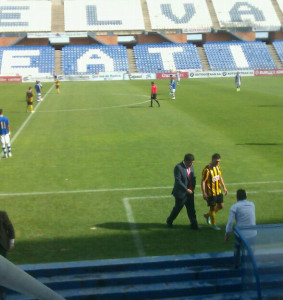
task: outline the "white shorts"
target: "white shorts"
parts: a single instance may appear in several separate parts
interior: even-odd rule
[[[175,93],[175,89],[172,89],[172,92]]]
[[[6,135],[1,135],[1,141],[2,147],[5,147],[6,145],[10,145],[10,135],[8,134],[4,134]]]

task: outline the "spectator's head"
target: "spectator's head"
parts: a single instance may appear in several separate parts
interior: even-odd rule
[[[239,189],[238,191],[237,189],[236,195],[237,201],[247,200],[245,199],[247,199],[246,192],[244,189]]]

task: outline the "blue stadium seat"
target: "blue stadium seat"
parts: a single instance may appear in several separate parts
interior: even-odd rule
[[[204,48],[211,70],[232,70],[265,69],[275,69],[276,66],[271,56],[265,43],[260,41],[254,42],[213,42],[204,44]]]
[[[142,44],[134,46],[134,55],[136,60],[137,72],[170,72],[173,70],[178,70],[201,69],[202,67],[201,62],[199,58],[196,46],[191,43],[183,44],[176,44],[165,43],[161,44]]]
[[[22,75],[35,75],[39,74],[44,75],[48,75],[52,74],[54,70],[55,52],[53,47],[49,46],[23,46],[19,47],[15,46],[8,47],[0,47],[0,56],[1,74],[9,74],[18,73]]]
[[[273,44],[274,47],[281,61],[282,64],[283,62],[283,40],[276,40],[278,41],[274,41]]]
[[[62,67],[64,75],[75,75],[92,74],[100,72],[125,72],[129,71],[128,61],[126,47],[119,45],[113,45],[109,46],[101,45],[90,45],[86,46],[82,45],[76,46],[71,46],[67,45],[62,50]]]

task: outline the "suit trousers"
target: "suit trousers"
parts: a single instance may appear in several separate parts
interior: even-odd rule
[[[172,210],[170,215],[167,220],[168,223],[172,224],[173,222],[177,217],[180,212],[185,205],[186,208],[188,217],[190,221],[192,227],[197,227],[196,213],[195,209],[194,200],[194,194],[188,194],[185,199],[175,198],[175,205]]]

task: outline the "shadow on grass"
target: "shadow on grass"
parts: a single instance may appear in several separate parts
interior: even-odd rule
[[[55,262],[107,259],[134,257],[139,257],[139,252],[135,243],[135,237],[129,223],[125,222],[115,222],[111,223],[105,223],[92,226],[87,235],[81,237],[57,238],[47,237],[30,240],[24,240],[18,239],[14,249],[8,253],[8,259],[17,264],[29,264]],[[191,230],[188,225],[176,225],[173,229],[169,228],[164,224],[156,223],[136,223],[137,231],[145,252],[145,256],[156,256],[169,255],[188,254],[208,252],[213,252],[232,251],[232,243],[224,243],[224,231],[217,232],[213,231],[206,226],[200,231]]]
[[[132,228],[136,228],[139,230],[150,230],[159,229],[178,230],[185,230],[192,231],[192,230],[189,223],[186,225],[173,224],[173,228],[169,228],[165,222],[163,223],[139,223],[119,222],[109,222],[105,223],[92,225],[95,227],[108,229],[115,230],[124,230],[128,231],[134,229]],[[211,231],[211,228],[208,226],[202,226],[201,225],[200,230],[207,230]]]
[[[283,107],[283,105],[258,105],[258,107]]]
[[[84,236],[66,237],[47,237],[35,238],[32,240],[23,240],[19,238],[16,241],[15,248],[8,253],[8,259],[16,264],[27,264],[76,261],[135,257],[139,256],[134,234],[138,234],[146,256],[157,256],[187,254],[206,253],[229,251],[233,251],[233,238],[232,234],[228,242],[224,242],[225,224],[220,224],[221,230],[216,232],[206,225],[201,225],[201,230],[191,230],[189,225],[177,224],[172,228],[168,228],[165,224],[155,223],[135,223],[136,233],[131,230],[131,223],[125,222],[110,222],[94,225]],[[277,220],[277,224],[281,222],[281,220]]]
[[[240,146],[242,145],[243,146],[282,146],[283,144],[283,143],[240,143],[235,145]]]

